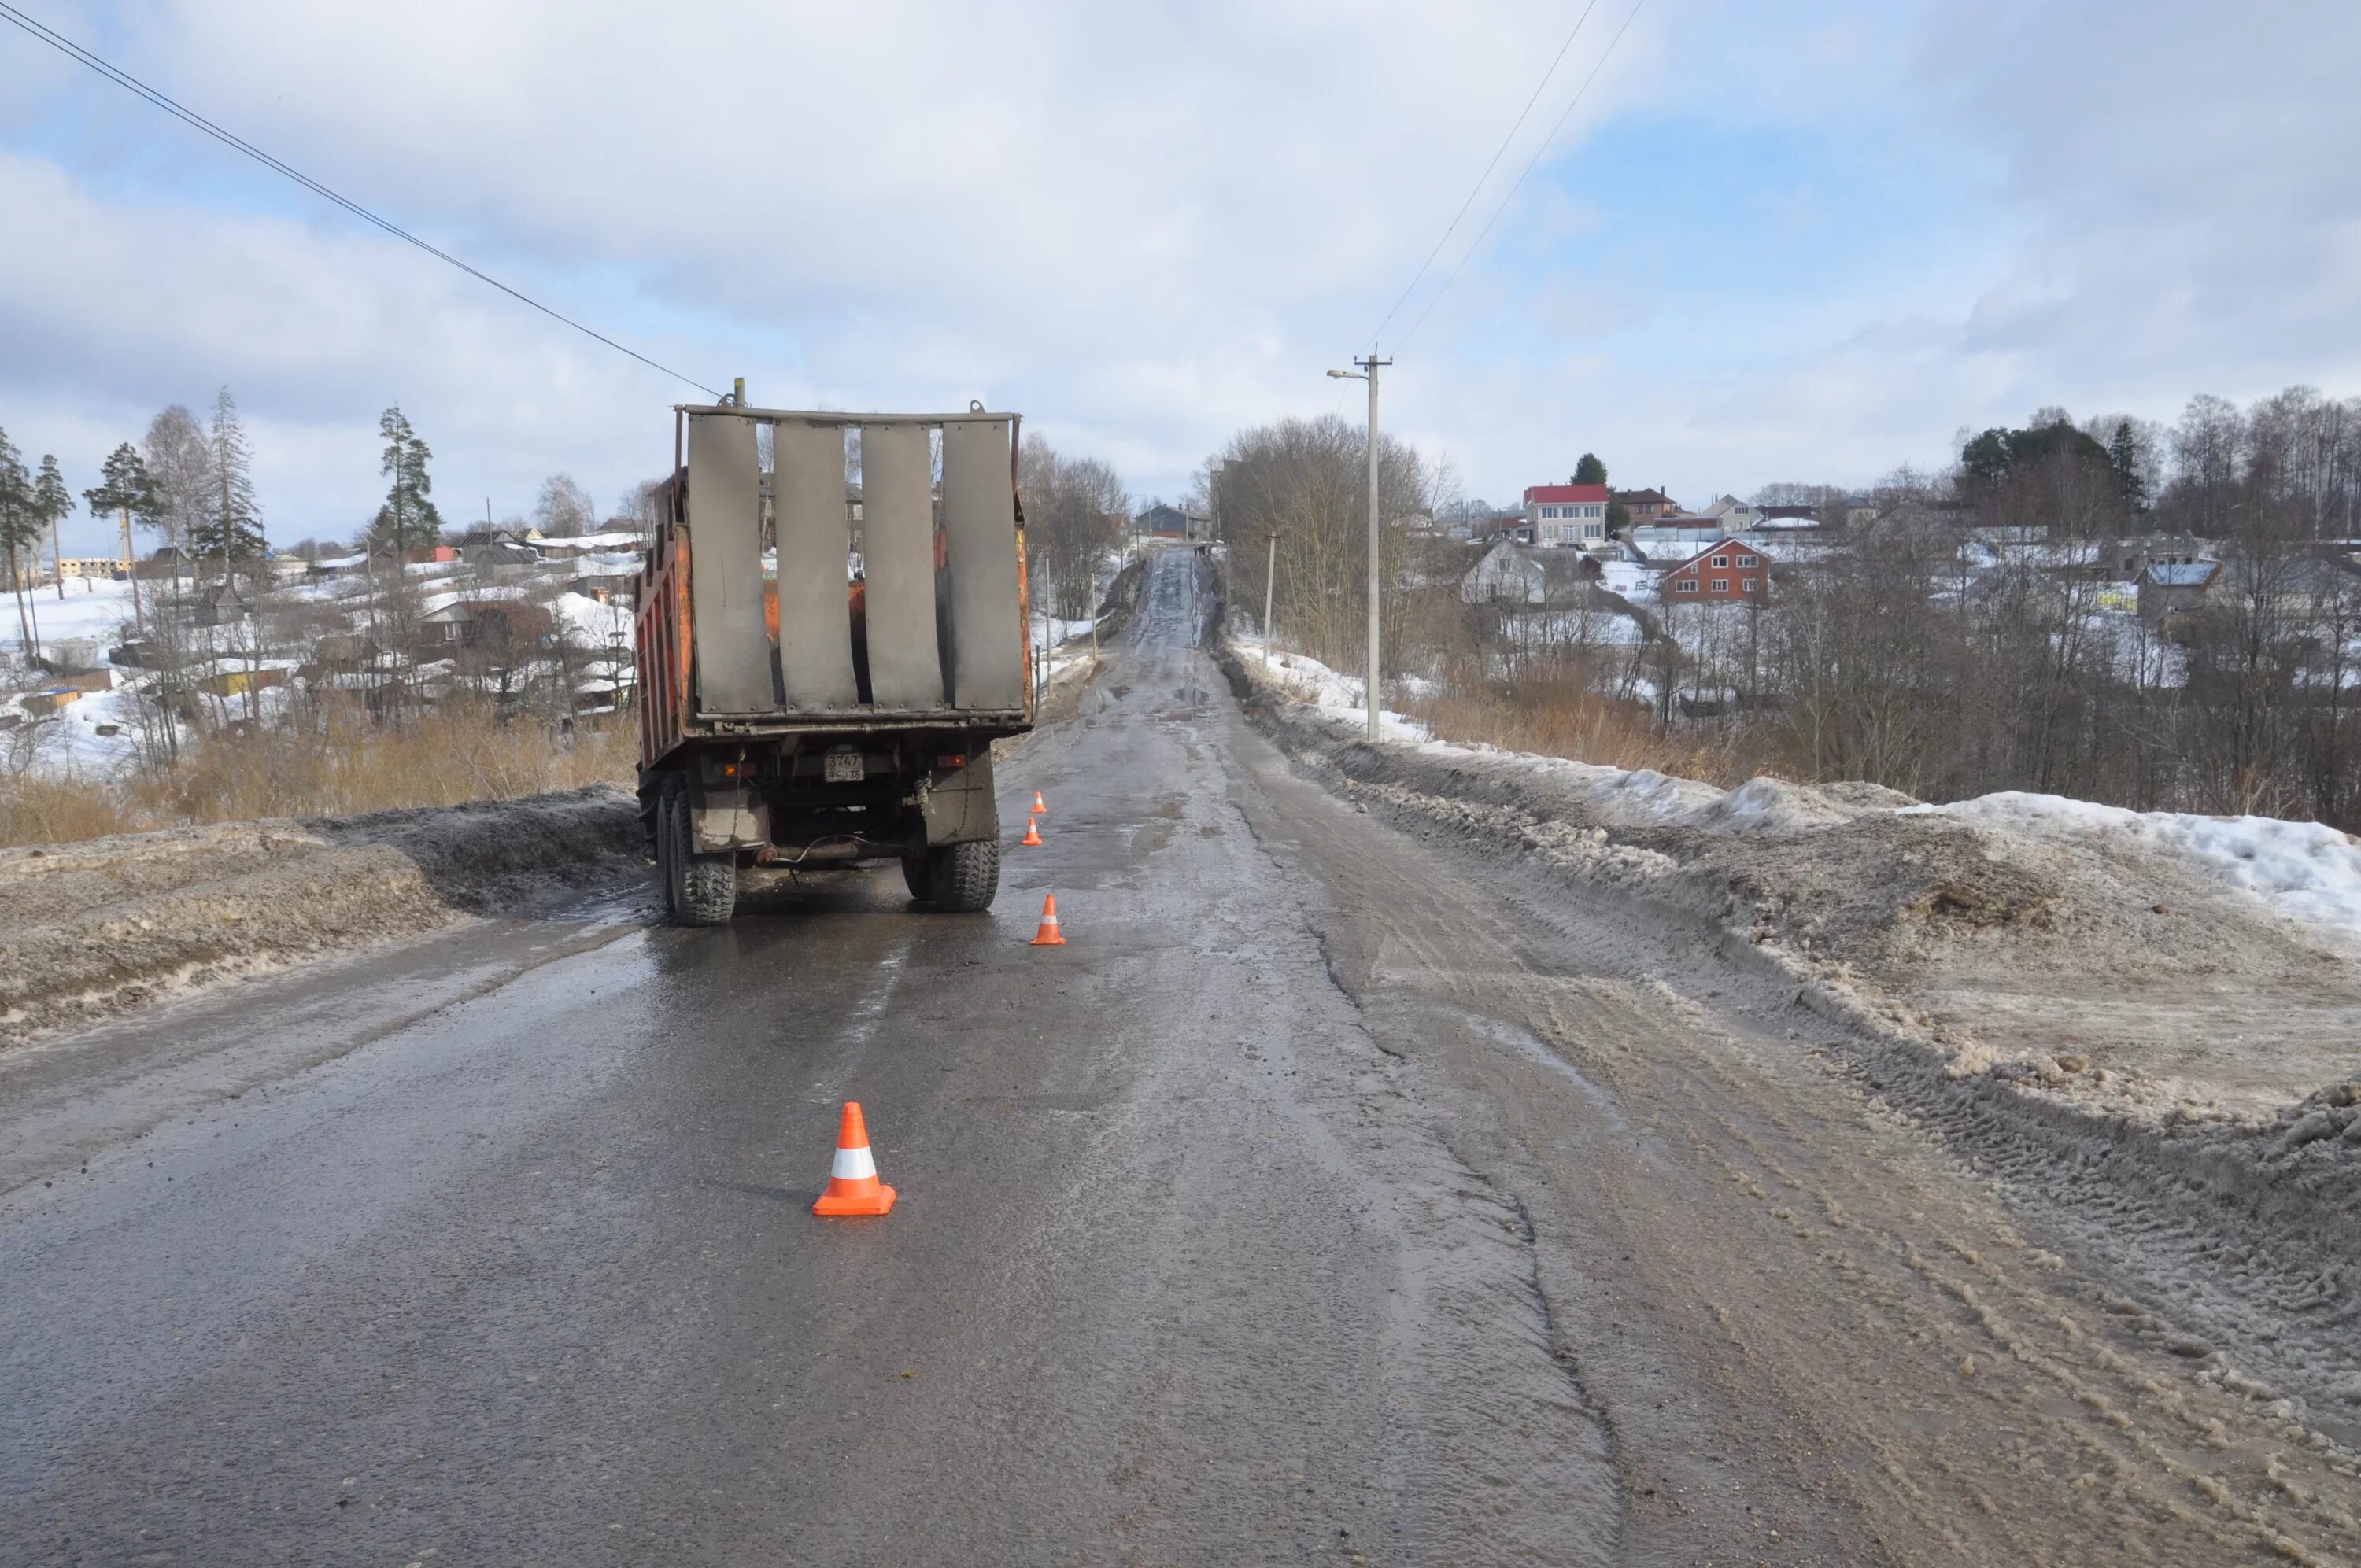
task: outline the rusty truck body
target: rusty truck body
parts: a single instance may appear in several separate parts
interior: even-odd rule
[[[667,915],[685,925],[729,920],[739,894],[803,871],[895,859],[915,899],[941,911],[987,908],[997,887],[1000,847],[991,743],[1033,724],[1022,519],[1014,477],[1019,418],[1001,412],[891,415],[761,410],[727,402],[676,407],[674,471],[637,587],[636,634],[641,725],[640,806],[660,868]],[[856,435],[860,485],[847,459]]]

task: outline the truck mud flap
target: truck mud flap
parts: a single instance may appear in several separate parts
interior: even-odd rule
[[[991,760],[986,756],[977,756],[961,768],[939,776],[924,794],[922,816],[928,846],[996,839],[999,832]]]

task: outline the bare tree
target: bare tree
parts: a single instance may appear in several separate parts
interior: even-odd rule
[[[2168,492],[2179,503],[2174,511],[2191,531],[2205,537],[2218,532],[2229,518],[2246,444],[2246,422],[2235,405],[2215,396],[2202,394],[2191,399],[2170,435],[2177,477]]]
[[[1276,537],[1275,616],[1312,657],[1348,669],[1365,657],[1367,555],[1366,434],[1362,428],[1333,415],[1312,420],[1288,420],[1242,432],[1199,471],[1199,499],[1211,502],[1218,481],[1222,530],[1232,548],[1232,568],[1243,602],[1259,606],[1263,597],[1267,540]],[[1393,669],[1407,667],[1402,630],[1411,607],[1400,589],[1409,555],[1408,521],[1431,509],[1431,471],[1413,447],[1390,436],[1380,434],[1380,576],[1392,587],[1381,597],[1381,640]]]
[[[542,485],[533,510],[533,524],[545,537],[574,537],[590,532],[595,526],[595,505],[588,492],[568,475],[563,472],[551,475]]]
[[[670,488],[666,479],[644,481],[626,490],[618,501],[610,521],[631,532],[642,534],[652,533],[663,518]]]
[[[135,522],[161,533],[165,544],[172,549],[172,576],[177,591],[181,565],[193,549],[193,541],[204,523],[214,491],[211,444],[205,429],[184,405],[171,404],[152,420],[143,444],[147,469],[156,491],[158,506],[150,518],[135,518]]]
[[[1045,609],[1060,619],[1077,620],[1093,617],[1095,589],[1112,554],[1121,546],[1127,525],[1126,493],[1120,477],[1102,460],[1061,456],[1040,434],[1025,438],[1019,455],[1018,481],[1025,509],[1027,553]]]

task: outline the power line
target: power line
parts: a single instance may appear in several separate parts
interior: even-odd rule
[[[1407,345],[1433,308],[1450,288],[1468,261],[1479,251],[1485,240],[1598,75],[1647,0],[1638,0],[1582,84],[1532,156],[1467,251],[1464,253],[1442,285],[1429,300],[1397,347]]]
[[[719,399],[722,393],[641,354],[496,279],[357,203],[184,106],[40,23],[5,0],[0,0],[0,18],[13,23],[26,32],[200,131],[250,158],[370,225],[428,253],[533,309],[659,372]]]
[[[1598,2],[1589,0],[1522,109],[1429,255],[1370,336],[1373,354],[1379,335],[1426,274],[1521,127]]]

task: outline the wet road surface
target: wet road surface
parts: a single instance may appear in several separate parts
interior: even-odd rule
[[[1246,785],[1226,755],[1235,711],[1201,652],[1197,563],[1180,556],[1153,576],[1137,646],[1117,651],[1080,718],[1037,737],[1002,773],[1005,819],[1046,792],[1045,847],[1009,850],[1001,899],[989,917],[912,913],[893,869],[842,876],[717,930],[670,930],[617,916],[486,932],[276,982],[18,1063],[0,1080],[16,1189],[0,1215],[0,1558],[11,1563],[720,1563],[1609,1560],[1619,1507],[1602,1432],[1552,1346],[1519,1215],[1425,1129],[1298,908],[1303,889],[1264,853],[1231,796]],[[903,1195],[887,1221],[819,1223],[809,1215],[843,1098],[863,1102],[882,1173]],[[1027,947],[1044,892],[1057,894],[1070,946]]]

